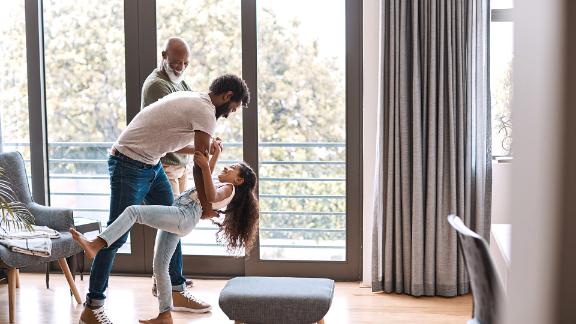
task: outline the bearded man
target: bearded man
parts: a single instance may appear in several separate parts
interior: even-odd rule
[[[226,74],[215,79],[211,84],[208,92],[177,91],[166,96],[139,112],[120,135],[111,148],[108,163],[111,190],[109,219],[107,224],[112,224],[127,206],[143,204],[144,199],[148,204],[170,206],[174,200],[171,186],[159,160],[168,152],[174,152],[193,155],[195,151],[208,152],[218,118],[225,117],[248,104],[250,99],[249,90],[244,80],[237,76]],[[104,293],[108,285],[108,280],[117,251],[128,239],[128,231],[120,239],[99,251],[92,263],[89,288],[84,309],[79,320],[79,324],[108,324],[112,323],[105,313],[104,305],[106,297]],[[171,258],[169,273],[171,278],[173,305],[175,309],[197,313],[209,312],[212,306],[194,297],[186,287],[182,274],[182,255],[177,250]],[[203,218],[212,217],[217,215],[206,198],[201,170],[195,165],[193,171],[195,185],[203,213]]]
[[[191,89],[186,83],[183,78],[189,63],[190,49],[187,43],[184,39],[177,37],[171,37],[166,42],[163,50],[161,53],[162,59],[158,68],[154,69],[144,82],[142,90],[141,105],[141,109],[146,107],[171,93],[179,91],[191,91]],[[175,197],[187,189],[188,167],[190,160],[190,155],[181,154],[170,152],[161,158],[162,165],[169,180]]]

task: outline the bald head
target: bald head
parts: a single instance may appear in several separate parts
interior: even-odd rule
[[[172,37],[167,40],[163,49],[163,51],[167,52],[172,51],[183,51],[187,53],[188,54],[190,54],[190,49],[187,43],[183,38],[177,37]]]
[[[185,40],[179,37],[171,37],[166,42],[162,54],[162,62],[160,69],[168,74],[168,75],[173,82],[181,82],[182,75],[189,62],[190,48]]]

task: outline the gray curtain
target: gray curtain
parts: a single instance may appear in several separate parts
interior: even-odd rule
[[[491,194],[491,160],[488,57],[489,0],[382,0],[381,92],[377,155],[377,177],[373,240],[372,285],[374,291],[396,292],[418,296],[423,295],[453,296],[468,293],[469,284],[463,260],[458,251],[456,234],[447,222],[447,215],[452,212],[463,218],[466,224],[487,239],[490,226]]]

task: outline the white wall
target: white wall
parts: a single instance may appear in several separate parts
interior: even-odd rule
[[[363,271],[362,282],[364,286],[371,286],[371,265],[372,243],[372,222],[373,218],[375,165],[377,135],[376,133],[379,91],[380,86],[378,81],[379,65],[379,16],[380,12],[379,5],[379,0],[363,0],[363,91],[363,204]]]
[[[514,98],[513,106],[515,155],[512,182],[512,252],[511,275],[509,279],[507,308],[504,323],[538,324],[543,323],[576,323],[574,293],[575,275],[573,263],[571,270],[569,264],[574,262],[574,247],[561,241],[574,243],[574,229],[567,226],[575,216],[565,211],[573,210],[576,203],[576,193],[574,179],[573,165],[565,162],[570,153],[574,154],[574,138],[570,138],[568,128],[576,124],[576,116],[571,111],[576,103],[574,98],[575,82],[573,57],[568,57],[566,50],[576,46],[574,18],[567,9],[574,0],[524,0],[515,2],[515,25]]]
[[[513,162],[500,162],[494,161],[492,164],[492,203],[491,224],[511,224],[511,194]]]

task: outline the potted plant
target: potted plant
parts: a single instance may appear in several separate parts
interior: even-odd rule
[[[16,195],[11,186],[10,182],[3,178],[4,173],[4,169],[0,167],[0,212],[1,216],[0,221],[0,230],[13,228],[16,229],[25,229],[31,231],[34,223],[34,217],[26,207],[21,203],[17,201]]]

